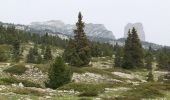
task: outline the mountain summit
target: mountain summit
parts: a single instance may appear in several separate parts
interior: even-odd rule
[[[145,34],[144,29],[142,23],[133,23],[135,24],[131,23],[129,23],[125,26],[124,33],[124,38],[127,38],[129,29],[132,30],[133,27],[136,29],[138,34],[141,41],[145,41]]]
[[[73,36],[74,32],[73,34],[73,29],[75,29],[75,25],[66,24],[63,22],[59,20],[49,20],[51,21],[39,22],[33,22],[28,26],[32,29],[40,31],[48,30],[54,33],[57,33],[58,32],[68,36]],[[112,31],[106,29],[106,27],[102,24],[97,24],[87,23],[89,24],[85,24],[85,31],[88,37],[89,37],[93,40],[97,40],[101,39],[109,41],[107,40],[115,40],[115,36],[113,35]]]

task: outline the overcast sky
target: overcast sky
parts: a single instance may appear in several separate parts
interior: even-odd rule
[[[117,38],[123,37],[124,32],[124,28],[127,23],[131,23],[140,22],[143,24],[145,33],[146,33],[146,40],[152,42],[164,45],[169,45],[170,47],[170,0],[0,0],[0,21],[5,22],[7,22],[19,24],[28,24],[31,22],[36,21],[57,20],[61,20],[66,23],[70,24],[74,24],[77,19],[77,15],[79,11],[81,11],[84,17],[84,22],[89,23],[104,24],[108,30],[111,30]]]

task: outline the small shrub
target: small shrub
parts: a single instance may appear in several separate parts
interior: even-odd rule
[[[48,71],[50,67],[50,65],[48,64],[38,64],[34,66],[40,70],[45,73],[48,72]]]
[[[75,67],[71,67],[71,68],[74,73],[78,73],[81,74],[86,72],[81,68]]]
[[[22,82],[25,87],[34,87],[41,88],[40,84],[35,83],[25,80],[20,80],[20,82]]]
[[[12,77],[8,78],[1,78],[0,80],[0,84],[7,85],[13,84],[17,84],[21,83],[26,87],[35,87],[39,88],[42,87],[38,84],[34,83],[30,81],[24,80],[20,80],[16,78]]]
[[[22,75],[24,72],[25,74],[25,72],[27,69],[24,64],[17,64],[19,65],[15,65],[9,68],[4,70],[4,72],[10,73],[11,74]]]
[[[148,74],[147,82],[148,81],[149,82],[153,82],[154,81],[154,77],[152,73],[152,72],[151,70]]]
[[[126,92],[122,94],[123,97],[128,98],[136,98],[133,100],[138,100],[144,98],[151,98],[149,99],[153,98],[162,97],[165,95],[163,94],[162,94],[161,90],[164,89],[166,89],[166,85],[154,83],[143,83],[145,84],[141,84],[140,86],[135,86],[133,89]]]
[[[45,93],[41,92],[37,90],[30,89],[26,88],[18,88],[14,90],[11,92],[18,94],[30,95],[39,96],[44,96]]]

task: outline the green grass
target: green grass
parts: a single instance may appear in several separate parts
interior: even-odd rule
[[[62,90],[69,90],[74,89],[75,91],[84,92],[94,91],[100,93],[104,92],[105,86],[104,84],[93,84],[79,83],[71,83],[67,84],[57,89]]]
[[[79,97],[76,95],[65,95],[61,96],[57,96],[52,98],[52,100],[93,100],[93,97]]]
[[[40,96],[44,96],[46,94],[44,92],[40,92],[40,91],[27,88],[19,88],[12,90],[12,92],[18,94],[27,95]]]
[[[38,69],[45,73],[48,72],[49,68],[50,68],[50,64],[37,64],[33,67],[39,68]]]
[[[170,84],[165,84],[154,82],[150,83],[144,83],[138,86],[126,85],[128,86],[121,86],[123,87],[130,88],[130,90],[124,91],[119,90],[117,91],[112,91],[101,94],[100,96],[102,99],[103,100],[140,100],[144,98],[149,99],[155,99],[160,100],[160,98],[167,98],[167,100],[169,100],[170,94]]]
[[[165,97],[165,94],[161,91],[170,91],[170,84],[154,83],[146,83],[142,84],[138,86],[133,87],[133,89],[126,92],[121,95],[125,97],[119,97],[122,98],[128,98],[128,100],[136,100],[144,98],[154,98]]]
[[[72,71],[76,73],[82,74],[87,72],[92,73],[98,74],[101,75],[110,76],[108,77],[112,78],[120,80],[122,80],[124,79],[120,77],[112,74],[111,72],[101,69],[90,67],[85,67],[79,68],[75,67],[71,67]]]

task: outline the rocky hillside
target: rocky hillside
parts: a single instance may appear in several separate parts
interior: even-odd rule
[[[0,63],[0,99],[3,100],[118,100],[152,100],[167,100],[170,96],[169,89],[170,85],[157,82],[150,83],[146,81],[148,72],[146,69],[137,70],[129,71],[131,70],[126,70],[119,68],[113,67],[113,59],[109,57],[96,57],[98,58],[93,58],[91,62],[92,66],[90,67],[79,68],[73,67],[72,68],[73,73],[72,82],[61,87],[55,90],[44,87],[44,82],[47,78],[47,70],[49,67],[49,65],[33,64],[23,63],[19,64],[3,62]],[[155,70],[157,71],[153,71],[156,80],[161,76],[165,75],[168,72],[164,71]],[[14,69],[10,72],[9,69],[18,67],[19,66],[23,66],[19,68],[27,68],[19,74],[18,69]]]

